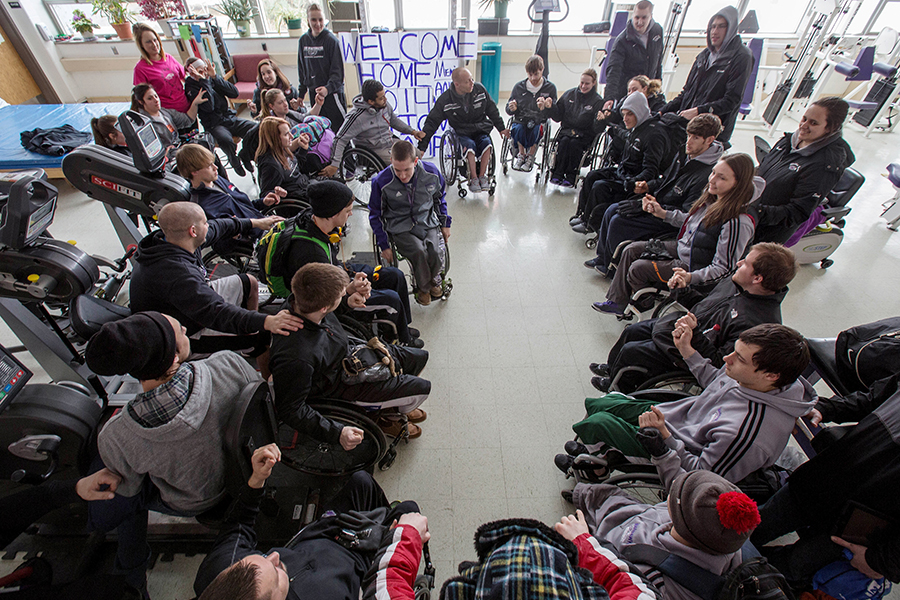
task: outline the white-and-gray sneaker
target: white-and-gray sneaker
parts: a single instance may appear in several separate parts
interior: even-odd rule
[[[520,154],[515,157],[512,167],[515,170],[522,170],[526,162],[526,157]]]
[[[469,179],[468,186],[470,192],[475,193],[483,191],[483,189],[480,178],[476,178]]]
[[[480,186],[482,191],[489,191],[490,189],[490,184],[489,180],[487,176],[484,176],[479,178]]]

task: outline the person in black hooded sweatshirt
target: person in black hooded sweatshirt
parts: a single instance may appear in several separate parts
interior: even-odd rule
[[[677,113],[685,119],[685,123],[699,114],[710,113],[716,114],[722,122],[723,130],[717,139],[725,145],[726,150],[731,146],[728,142],[732,134],[745,87],[750,75],[753,64],[752,52],[744,45],[738,33],[738,12],[733,6],[726,6],[711,17],[707,30],[707,48],[700,52],[693,64],[682,92],[662,108],[661,113]]]
[[[344,92],[344,70],[339,41],[335,35],[325,27],[324,15],[318,4],[310,4],[307,9],[307,18],[310,28],[299,40],[298,48],[299,98],[303,100],[308,90],[310,94],[310,107],[315,105],[314,95],[324,99],[320,114],[330,120],[332,130],[337,133],[344,121],[346,114],[346,100]]]

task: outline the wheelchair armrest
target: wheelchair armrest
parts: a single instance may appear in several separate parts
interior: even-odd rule
[[[638,390],[628,394],[636,399],[662,402],[666,402],[691,397],[691,394],[680,390],[658,389],[648,389],[644,390]]]
[[[845,217],[852,209],[849,207],[843,206],[845,207],[836,207],[824,208],[822,212],[822,216],[826,221],[831,220],[839,220]]]

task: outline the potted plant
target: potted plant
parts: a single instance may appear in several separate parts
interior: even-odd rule
[[[124,40],[129,39],[133,39],[133,34],[131,28],[130,15],[124,0],[92,0],[93,8],[93,15],[100,14],[105,17],[115,30],[119,38]]]
[[[93,34],[93,29],[99,27],[82,11],[77,9],[73,11],[72,20],[72,26],[75,31],[80,34],[85,41],[92,41],[97,38]]]
[[[290,37],[298,38],[301,37],[303,30],[303,10],[289,5],[281,5],[274,13],[279,23],[279,33],[281,30],[281,22],[285,23]]]
[[[509,0],[479,0],[479,6],[485,11],[493,5],[494,12],[494,18],[479,18],[479,35],[507,35],[509,20],[507,17]]]
[[[240,37],[248,37],[250,34],[250,20],[258,15],[255,9],[250,3],[250,0],[222,0],[222,2],[213,8],[224,14],[234,23]]]
[[[136,0],[141,9],[141,15],[149,20],[156,20],[164,34],[173,38],[173,32],[167,21],[170,18],[180,16],[188,12],[183,0]]]

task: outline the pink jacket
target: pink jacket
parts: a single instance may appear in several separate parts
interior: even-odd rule
[[[136,64],[134,71],[133,84],[150,83],[159,95],[162,107],[176,110],[183,113],[188,111],[190,104],[185,96],[184,87],[185,72],[182,65],[170,54],[166,54],[166,59],[148,64],[143,58]]]

